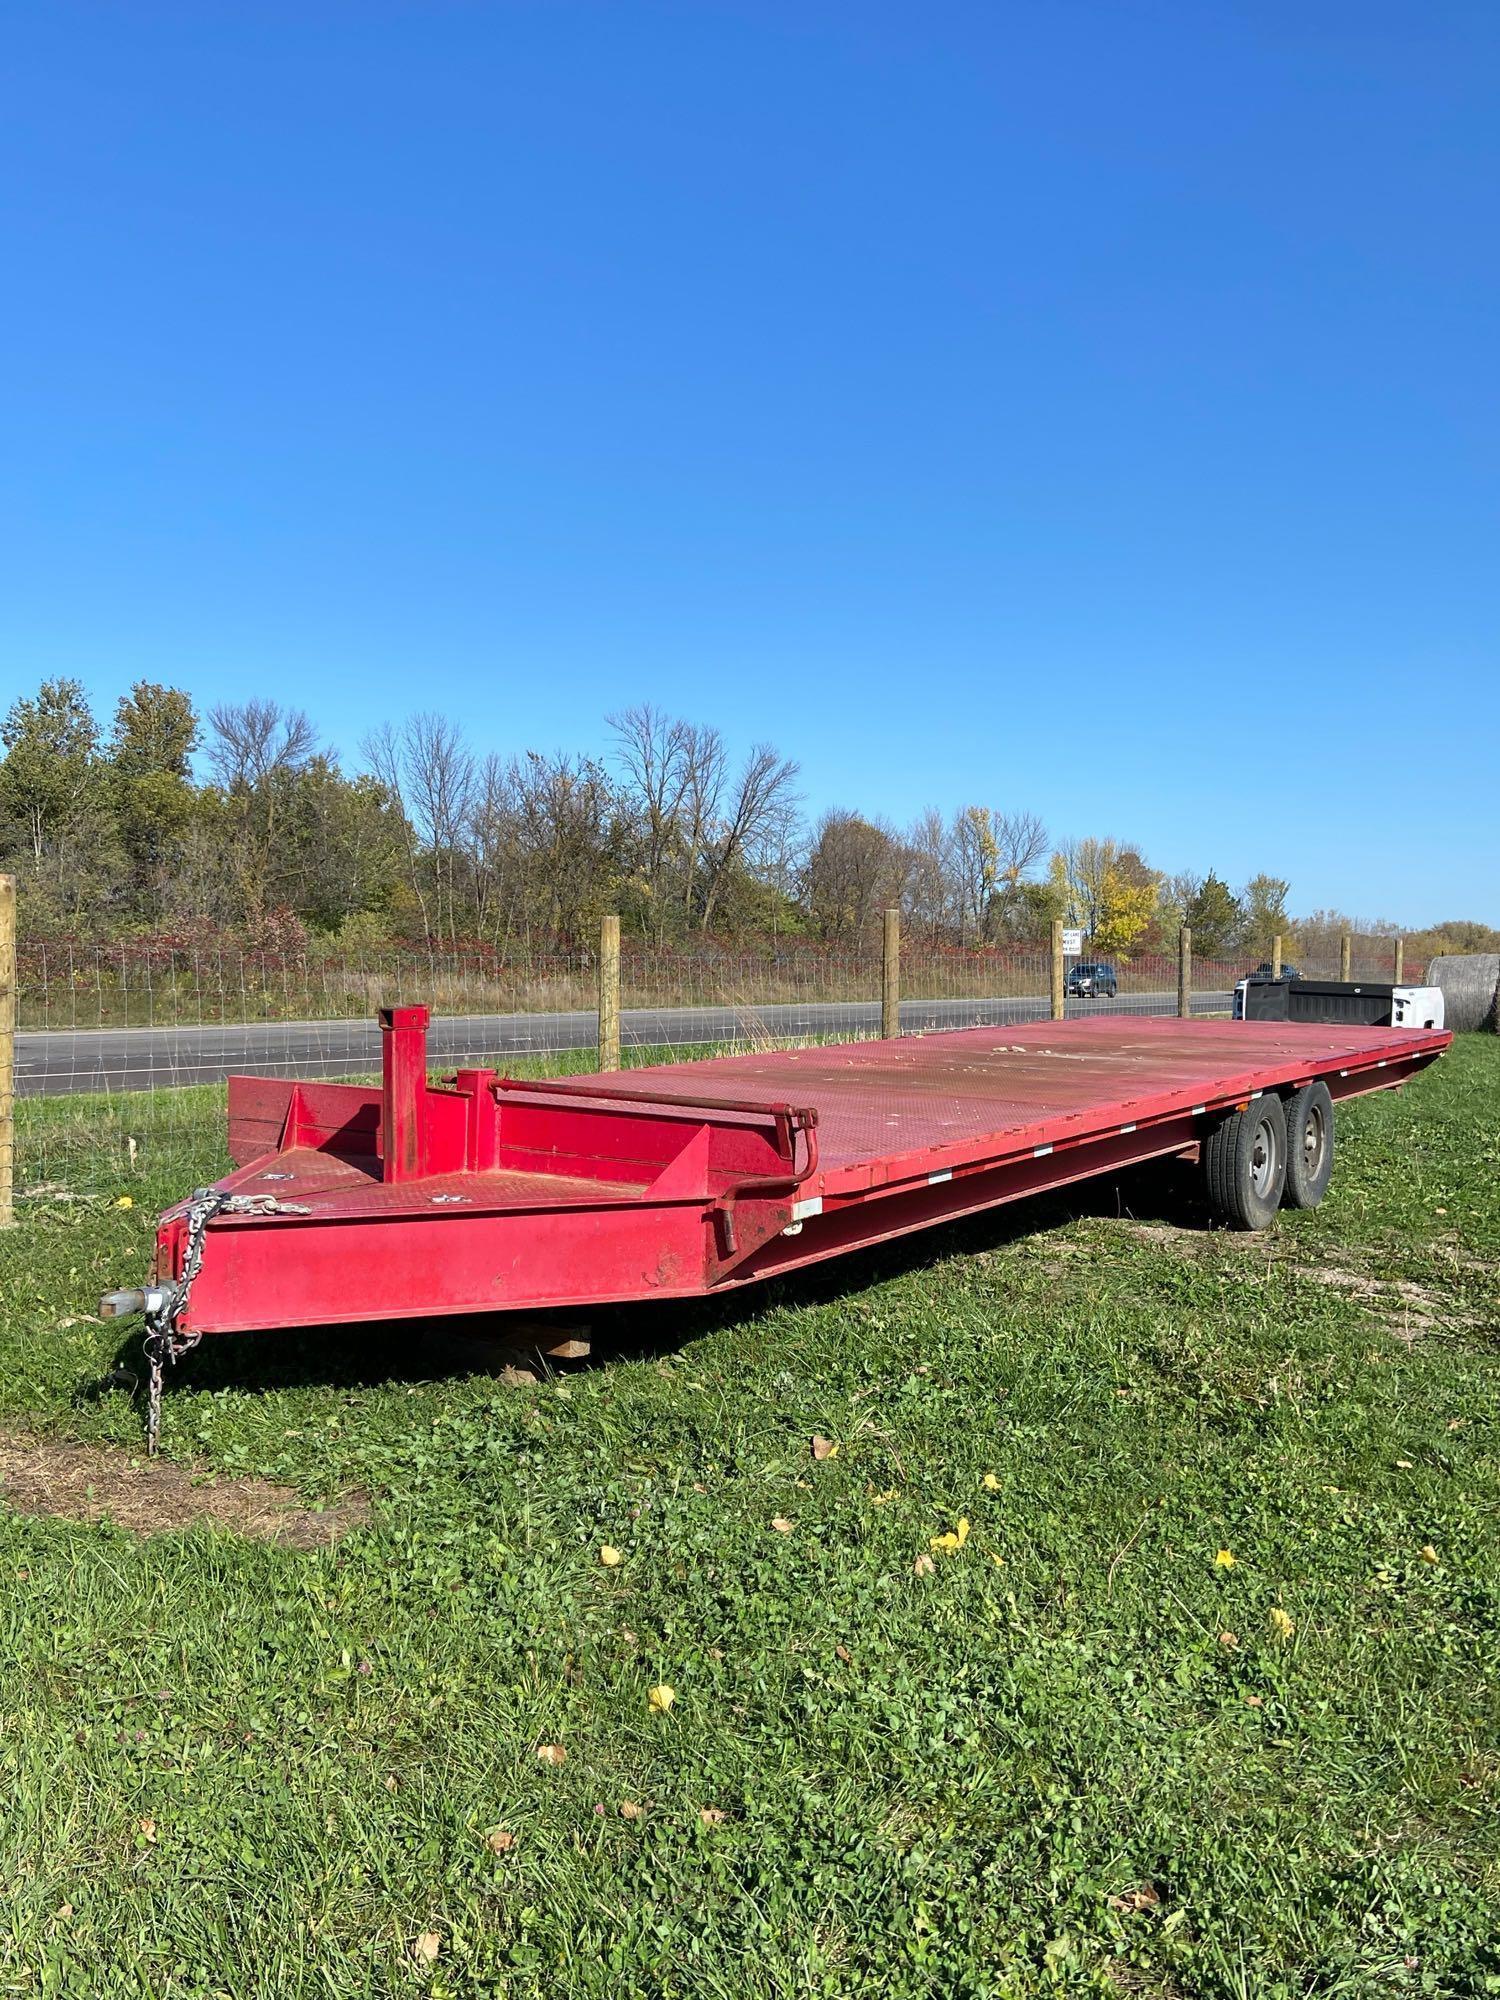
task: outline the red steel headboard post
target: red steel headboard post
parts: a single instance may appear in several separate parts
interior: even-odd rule
[[[383,1079],[381,1141],[382,1179],[389,1183],[419,1178],[427,1171],[426,1144],[426,1103],[427,1087],[426,1042],[429,1014],[425,1006],[382,1008],[379,1016],[382,1033]]]

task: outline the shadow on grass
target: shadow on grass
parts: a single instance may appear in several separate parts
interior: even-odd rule
[[[296,1387],[359,1389],[407,1382],[460,1380],[521,1365],[541,1376],[599,1370],[621,1361],[651,1361],[676,1356],[694,1340],[749,1322],[769,1304],[791,1307],[824,1305],[961,1255],[991,1251],[1050,1232],[1084,1216],[1107,1216],[1204,1229],[1210,1220],[1194,1170],[1170,1159],[984,1211],[751,1285],[697,1299],[636,1302],[600,1308],[527,1312],[522,1335],[507,1330],[508,1314],[478,1313],[398,1321],[339,1324],[310,1329],[275,1329],[209,1337],[168,1373],[167,1385],[209,1394],[230,1388],[254,1394]],[[79,1385],[73,1401],[91,1402],[121,1391],[143,1394],[146,1367],[139,1323],[118,1347],[110,1373]],[[553,1329],[559,1337],[586,1324],[593,1352],[587,1361],[558,1363],[539,1352],[540,1328]]]

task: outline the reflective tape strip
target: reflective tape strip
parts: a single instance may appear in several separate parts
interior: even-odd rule
[[[823,1211],[823,1199],[817,1196],[794,1202],[792,1209],[792,1217],[794,1221],[800,1221],[808,1217],[820,1215]]]
[[[1043,1157],[1052,1153],[1054,1147],[1050,1144],[1044,1144],[1034,1148],[1034,1157],[1039,1158]]]
[[[1137,1129],[1136,1123],[1129,1123],[1121,1126],[1119,1130],[1121,1136],[1127,1135],[1135,1132]]]
[[[928,1175],[928,1185],[935,1185],[950,1181],[953,1177],[952,1170],[939,1170]]]

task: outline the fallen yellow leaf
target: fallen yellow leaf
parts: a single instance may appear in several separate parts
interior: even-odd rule
[[[548,1766],[555,1767],[561,1766],[566,1760],[567,1754],[565,1747],[559,1744],[542,1744],[537,1747],[536,1752],[537,1759]]]
[[[988,1472],[983,1476],[982,1485],[986,1491],[999,1491],[1002,1483],[994,1472]]]
[[[609,1567],[619,1566],[624,1560],[621,1550],[608,1544],[601,1546],[599,1553],[599,1559],[602,1565]]]
[[[130,1210],[135,1206],[133,1198],[128,1195],[120,1195],[114,1204],[117,1209]]]
[[[515,1846],[515,1835],[504,1828],[495,1828],[486,1836],[486,1843],[492,1852],[499,1854],[510,1852]]]
[[[1272,1606],[1268,1614],[1268,1622],[1273,1633],[1279,1639],[1285,1639],[1291,1636],[1295,1628],[1295,1622],[1285,1610],[1278,1606]]]
[[[653,1713],[666,1714],[675,1701],[675,1690],[668,1684],[658,1684],[649,1689],[647,1698],[649,1706]]]
[[[635,1820],[642,1816],[644,1808],[638,1803],[628,1800],[624,1800],[620,1802],[618,1810],[621,1817],[627,1820]]]
[[[1214,1561],[1214,1566],[1228,1569],[1234,1567],[1236,1559],[1230,1550],[1221,1547],[1217,1552]]]
[[[440,1953],[442,1941],[441,1934],[435,1931],[425,1931],[416,1938],[412,1948],[414,1956],[420,1964],[431,1965],[436,1961]]]
[[[935,1567],[931,1556],[925,1553],[921,1553],[916,1557],[913,1567],[916,1574],[923,1575],[932,1573]]]
[[[825,1437],[815,1433],[811,1441],[811,1452],[815,1461],[822,1461],[836,1457],[839,1451],[839,1445]]]
[[[137,1824],[139,1833],[149,1842],[155,1842],[157,1838],[157,1825],[153,1818],[148,1816],[138,1820]]]
[[[1422,1560],[1430,1564],[1435,1564],[1439,1562],[1439,1556],[1433,1544],[1424,1545],[1420,1553]]]
[[[793,1521],[787,1517],[777,1516],[772,1519],[771,1525],[776,1532],[784,1534],[791,1532],[794,1526]]]
[[[930,1548],[951,1552],[962,1548],[970,1532],[970,1523],[967,1518],[961,1518],[957,1524],[956,1529],[930,1539]]]
[[[699,1819],[703,1824],[711,1826],[721,1824],[727,1816],[723,1810],[712,1806],[707,1806],[699,1809]]]

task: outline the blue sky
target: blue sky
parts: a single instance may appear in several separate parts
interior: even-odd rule
[[[1299,910],[1326,903],[1411,924],[1460,913],[1500,922],[1500,311],[1500,7],[1478,5],[944,0],[938,5],[533,0],[91,6],[7,0],[0,7],[0,697],[56,673],[79,674],[104,704],[138,675],[186,684],[203,703],[256,691],[300,704],[349,752],[372,721],[441,706],[484,747],[603,747],[605,711],[644,698],[800,757],[809,808],[846,803],[904,820],[928,803],[1033,807],[1056,833],[1128,835],[1160,866],[1286,874]]]

